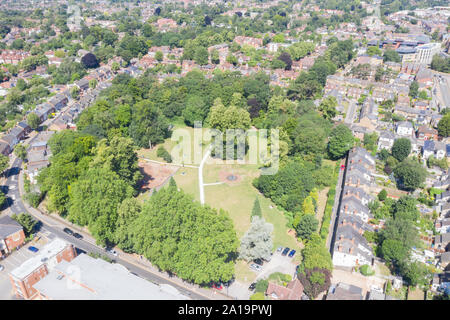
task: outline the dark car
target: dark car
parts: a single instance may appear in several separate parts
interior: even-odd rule
[[[73,231],[72,230],[68,228],[64,228],[63,230],[66,234],[73,235]]]
[[[28,249],[29,250],[35,253],[39,251],[39,249],[33,246],[29,246]]]
[[[83,236],[81,234],[77,233],[73,233],[73,236],[78,239],[83,239]]]
[[[291,258],[295,255],[296,251],[297,250],[291,250],[288,256]]]
[[[288,253],[290,249],[291,248],[286,247],[282,252],[281,254],[284,256],[286,256]]]
[[[262,266],[263,264],[263,263],[262,259],[255,259],[253,262],[258,265]]]
[[[250,291],[251,291],[255,290],[256,284],[257,283],[251,283],[251,284],[248,289]]]

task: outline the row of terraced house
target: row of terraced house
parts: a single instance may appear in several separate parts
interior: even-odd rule
[[[375,170],[375,160],[364,148],[356,147],[349,151],[340,202],[338,208],[335,227],[334,240],[332,244],[332,256],[334,266],[348,268],[365,265],[365,264],[372,265],[374,261],[374,257],[372,249],[363,235],[365,231],[373,231],[374,227],[368,223],[372,216],[368,207],[368,203],[374,199],[370,194],[370,189],[375,186],[374,178],[372,174]]]

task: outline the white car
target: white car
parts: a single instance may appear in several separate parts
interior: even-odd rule
[[[252,270],[259,272],[262,270],[262,267],[256,264],[251,264],[250,267]]]
[[[117,257],[118,255],[116,251],[112,249],[108,250],[107,251],[107,252]]]
[[[3,271],[4,270],[4,266],[2,265],[0,265],[0,271]]]

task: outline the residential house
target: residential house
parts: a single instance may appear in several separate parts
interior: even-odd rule
[[[0,153],[4,155],[4,156],[8,156],[10,154],[12,150],[10,146],[7,142],[1,140],[1,137],[0,140]]]
[[[445,270],[450,263],[450,251],[445,251],[447,252],[443,252],[440,257],[440,262],[439,260],[440,266]]]
[[[397,124],[396,133],[402,136],[410,136],[413,134],[414,130],[413,125],[408,121],[402,121]]]
[[[270,297],[273,300],[302,300],[303,290],[304,290],[303,286],[296,276],[295,279],[290,282],[286,287],[270,282],[269,281],[268,287],[266,291],[266,295]]]
[[[359,217],[363,221],[367,223],[371,217],[370,211],[366,205],[365,205],[358,199],[354,196],[353,195],[349,196],[346,196],[346,197],[342,199],[340,207],[340,214],[354,215]]]
[[[446,146],[444,143],[437,141],[429,140],[425,140],[423,148],[422,155],[424,159],[428,159],[432,154],[436,159],[442,159],[447,156],[446,155]]]
[[[438,138],[438,132],[437,130],[433,128],[429,128],[428,126],[420,126],[417,131],[417,137],[418,139],[427,140],[437,140]]]
[[[379,136],[378,143],[378,150],[386,149],[389,150],[391,149],[395,141],[395,134],[389,131],[382,131]]]
[[[326,297],[326,300],[364,300],[362,293],[363,293],[362,288],[353,285],[340,282],[336,285],[332,285],[330,288]]]
[[[439,250],[446,251],[450,250],[450,249],[448,246],[450,242],[450,233],[442,233],[444,234],[439,234],[435,236],[434,247],[435,250]]]
[[[0,217],[0,259],[8,254],[13,250],[22,246],[25,241],[25,235],[22,226],[18,222],[7,215],[3,215],[5,216]]]

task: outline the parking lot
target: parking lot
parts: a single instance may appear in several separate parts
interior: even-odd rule
[[[7,300],[14,299],[15,297],[12,292],[12,289],[9,277],[9,273],[14,269],[21,265],[24,262],[32,257],[37,255],[40,252],[35,253],[27,249],[29,246],[33,246],[39,249],[43,247],[48,241],[47,236],[38,232],[38,236],[32,241],[28,243],[5,258],[0,259],[0,263],[4,268],[0,273],[0,300]]]
[[[296,269],[296,263],[294,263],[294,257],[283,256],[280,252],[275,251],[272,256],[271,260],[268,262],[264,262],[262,266],[260,271],[251,270],[257,274],[257,276],[254,282],[259,281],[257,280],[268,278],[272,273],[279,272],[293,276],[294,276]],[[255,292],[248,290],[250,283],[245,283],[237,281],[234,281],[228,289],[228,295],[236,298],[242,300],[250,299],[248,298]],[[253,262],[248,264],[250,268],[250,266]],[[297,251],[296,255],[299,254]]]

